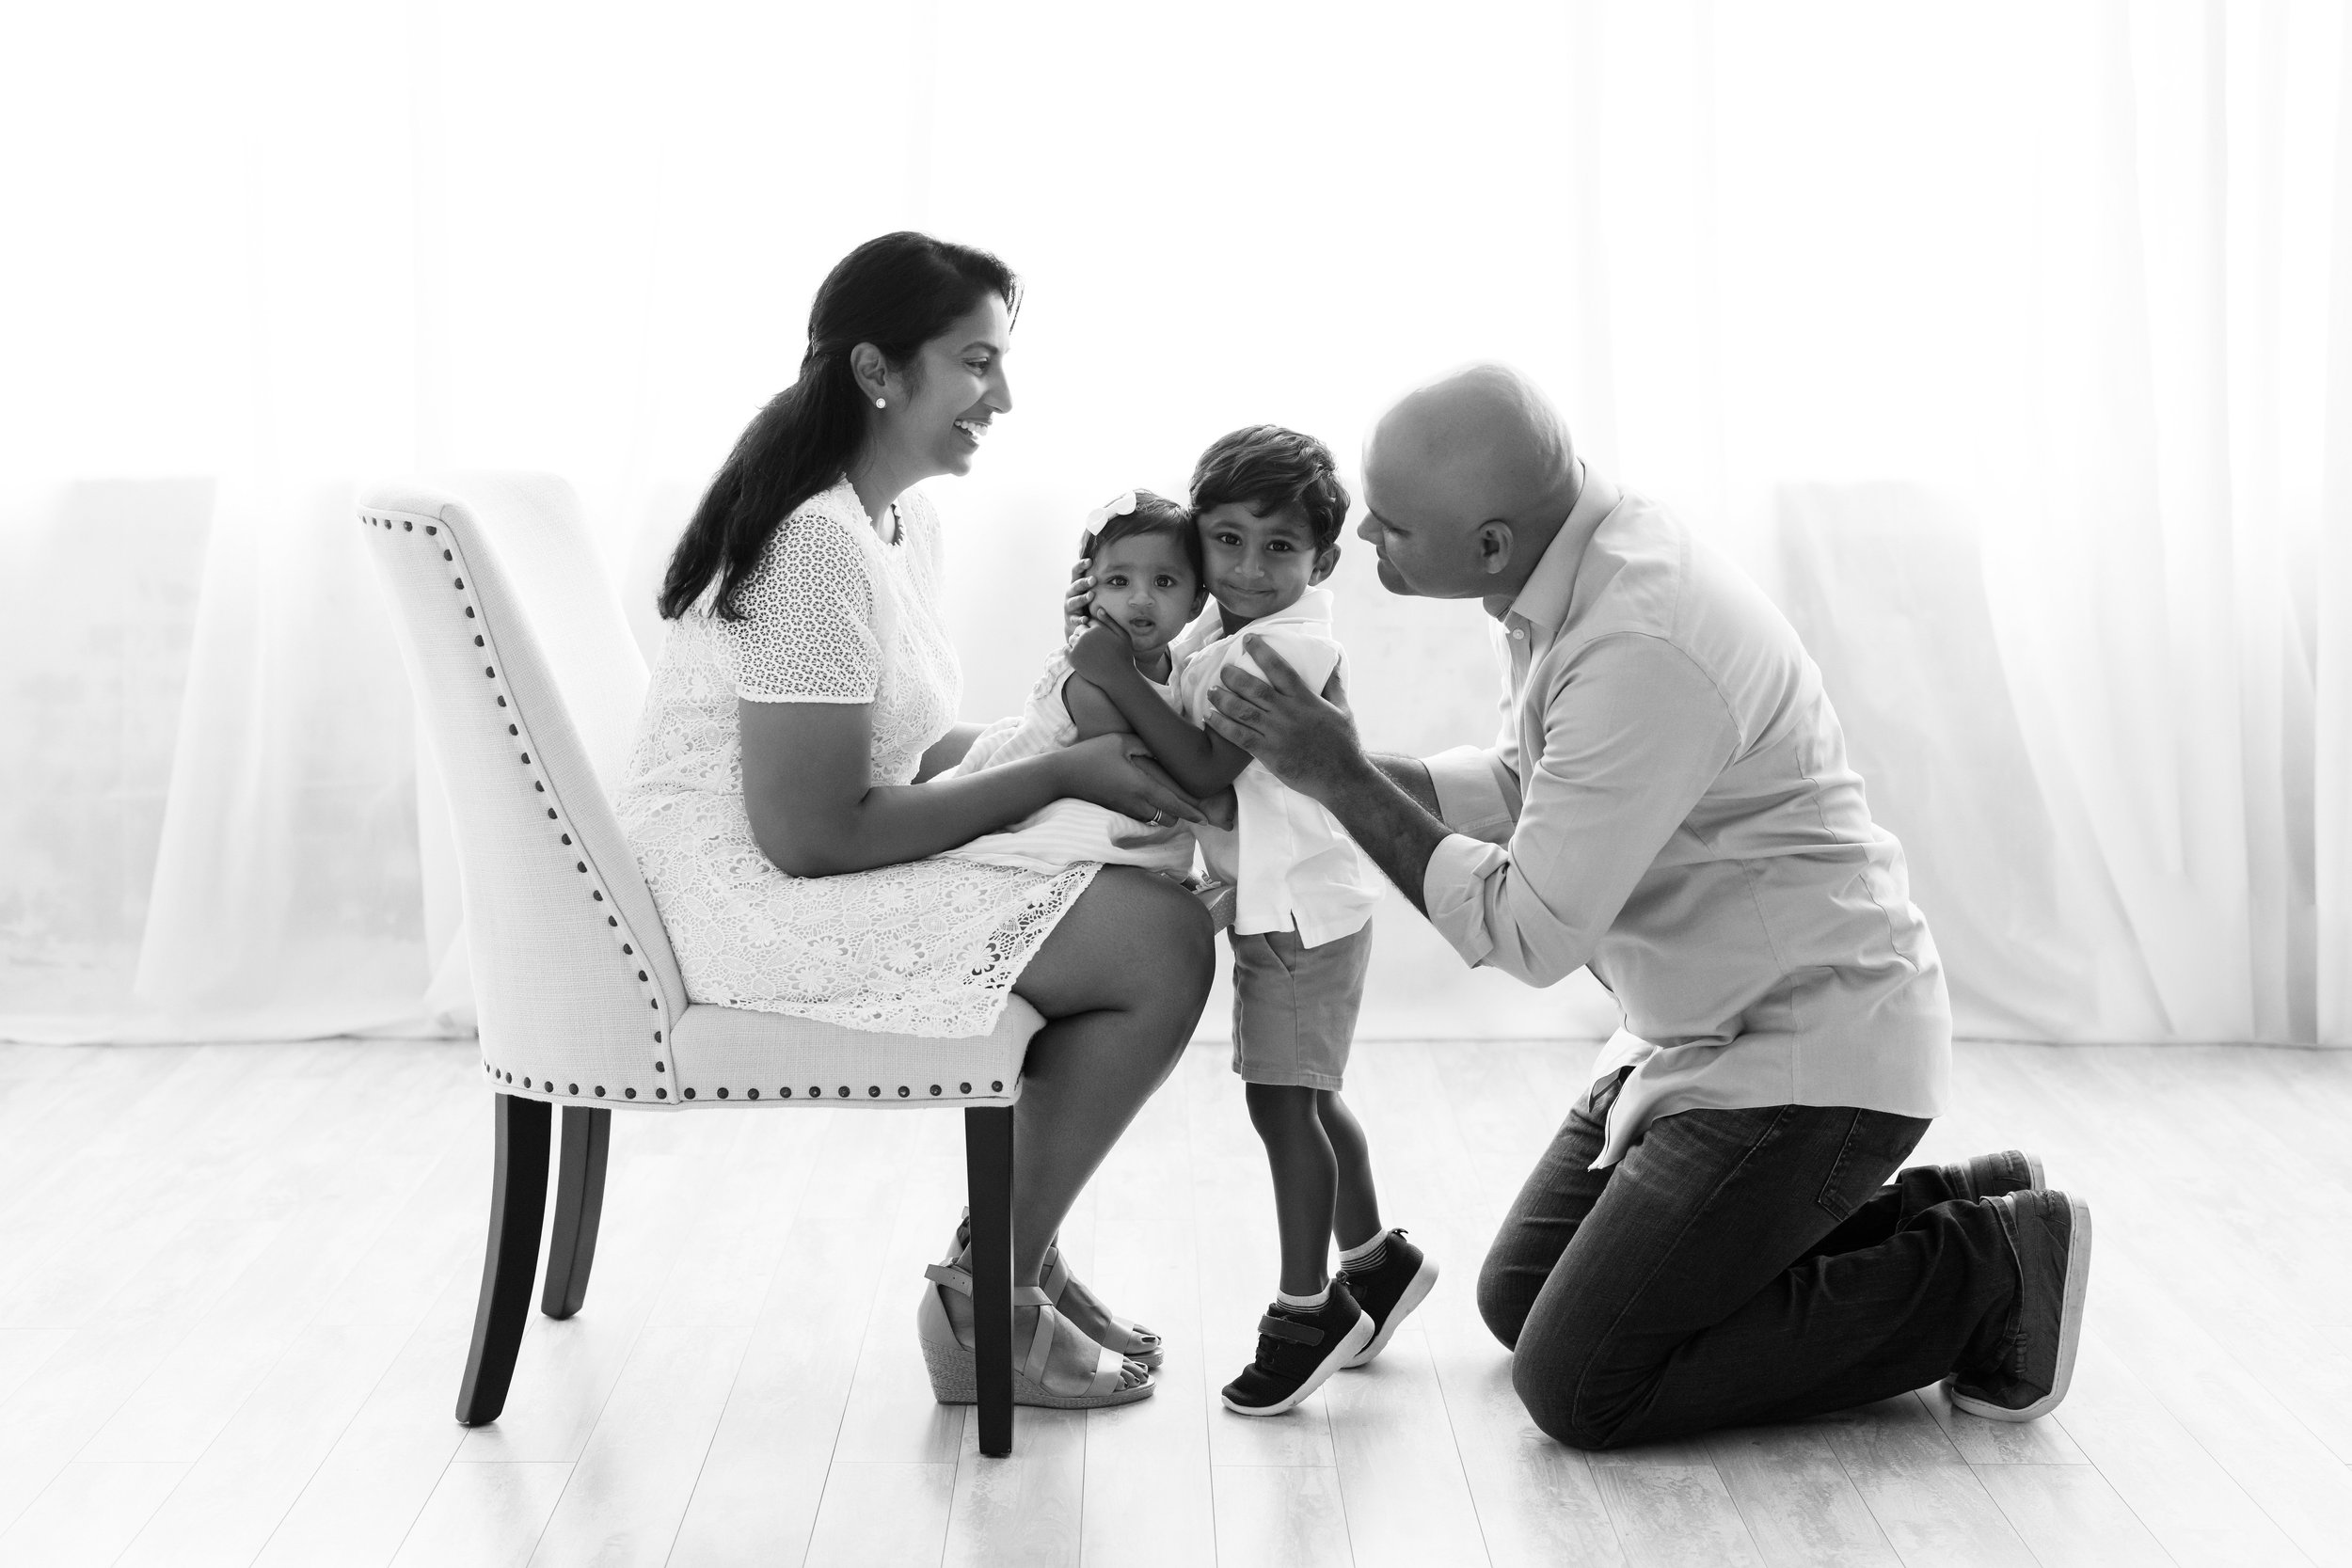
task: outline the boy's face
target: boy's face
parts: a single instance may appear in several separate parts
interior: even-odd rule
[[[1255,620],[1288,609],[1332,570],[1340,555],[1337,545],[1317,551],[1310,525],[1296,507],[1284,507],[1260,517],[1244,501],[1223,503],[1202,514],[1199,520],[1210,591],[1229,616],[1236,620]]]
[[[1178,635],[1200,609],[1204,591],[1180,541],[1165,532],[1126,536],[1101,547],[1094,558],[1092,574],[1097,581],[1089,603],[1098,619],[1107,617],[1122,628],[1138,655],[1155,655]]]

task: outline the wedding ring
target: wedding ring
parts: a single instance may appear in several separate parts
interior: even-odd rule
[[[1157,827],[1166,825],[1164,810],[1155,809],[1151,820],[1152,825]]]

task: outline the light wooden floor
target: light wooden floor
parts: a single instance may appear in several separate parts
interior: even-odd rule
[[[1935,1128],[1923,1157],[2022,1143],[2097,1206],[2090,1333],[2071,1399],[2055,1419],[2017,1429],[1954,1417],[1931,1389],[1831,1419],[1592,1459],[1549,1444],[1524,1420],[1470,1299],[1481,1244],[1590,1059],[1588,1045],[1365,1045],[1350,1092],[1373,1137],[1390,1211],[1445,1263],[1447,1278],[1375,1369],[1342,1376],[1288,1419],[1226,1416],[1214,1392],[1242,1363],[1274,1277],[1264,1169],[1219,1050],[1198,1047],[1132,1134],[1065,1235],[1080,1271],[1172,1341],[1159,1396],[1101,1416],[1023,1411],[1015,1459],[980,1462],[963,1412],[932,1403],[911,1337],[919,1267],[944,1246],[959,1202],[960,1123],[950,1116],[805,1112],[618,1117],[602,1245],[585,1312],[566,1324],[533,1317],[505,1418],[468,1433],[450,1418],[476,1285],[487,1180],[488,1110],[468,1046],[341,1043],[166,1050],[0,1048],[0,1564],[652,1564],[656,1563],[1791,1564],[2352,1564],[2352,1056],[2262,1050],[1961,1048],[1959,1113]]]

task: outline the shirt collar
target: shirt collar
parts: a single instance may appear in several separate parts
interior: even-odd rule
[[[1334,619],[1335,596],[1327,587],[1311,586],[1293,605],[1248,623],[1236,632],[1229,634],[1222,630],[1221,611],[1213,597],[1199,619],[1175,641],[1192,650],[1227,638],[1244,636],[1263,628],[1290,625],[1331,626]]]
[[[1621,498],[1615,486],[1580,459],[1580,495],[1567,518],[1552,539],[1525,584],[1501,618],[1516,619],[1555,635],[1567,617],[1573,588],[1584,548],[1597,526],[1616,507]]]

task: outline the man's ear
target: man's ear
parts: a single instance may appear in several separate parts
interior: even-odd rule
[[[1513,530],[1509,522],[1500,519],[1491,519],[1480,525],[1475,535],[1481,571],[1486,575],[1499,575],[1507,569],[1511,562],[1514,543]]]
[[[869,403],[877,397],[888,398],[891,392],[889,369],[883,354],[872,343],[860,342],[850,350],[850,366],[854,380],[864,398]]]
[[[1318,552],[1311,573],[1311,585],[1319,584],[1325,580],[1335,568],[1342,552],[1340,545],[1335,543]]]

